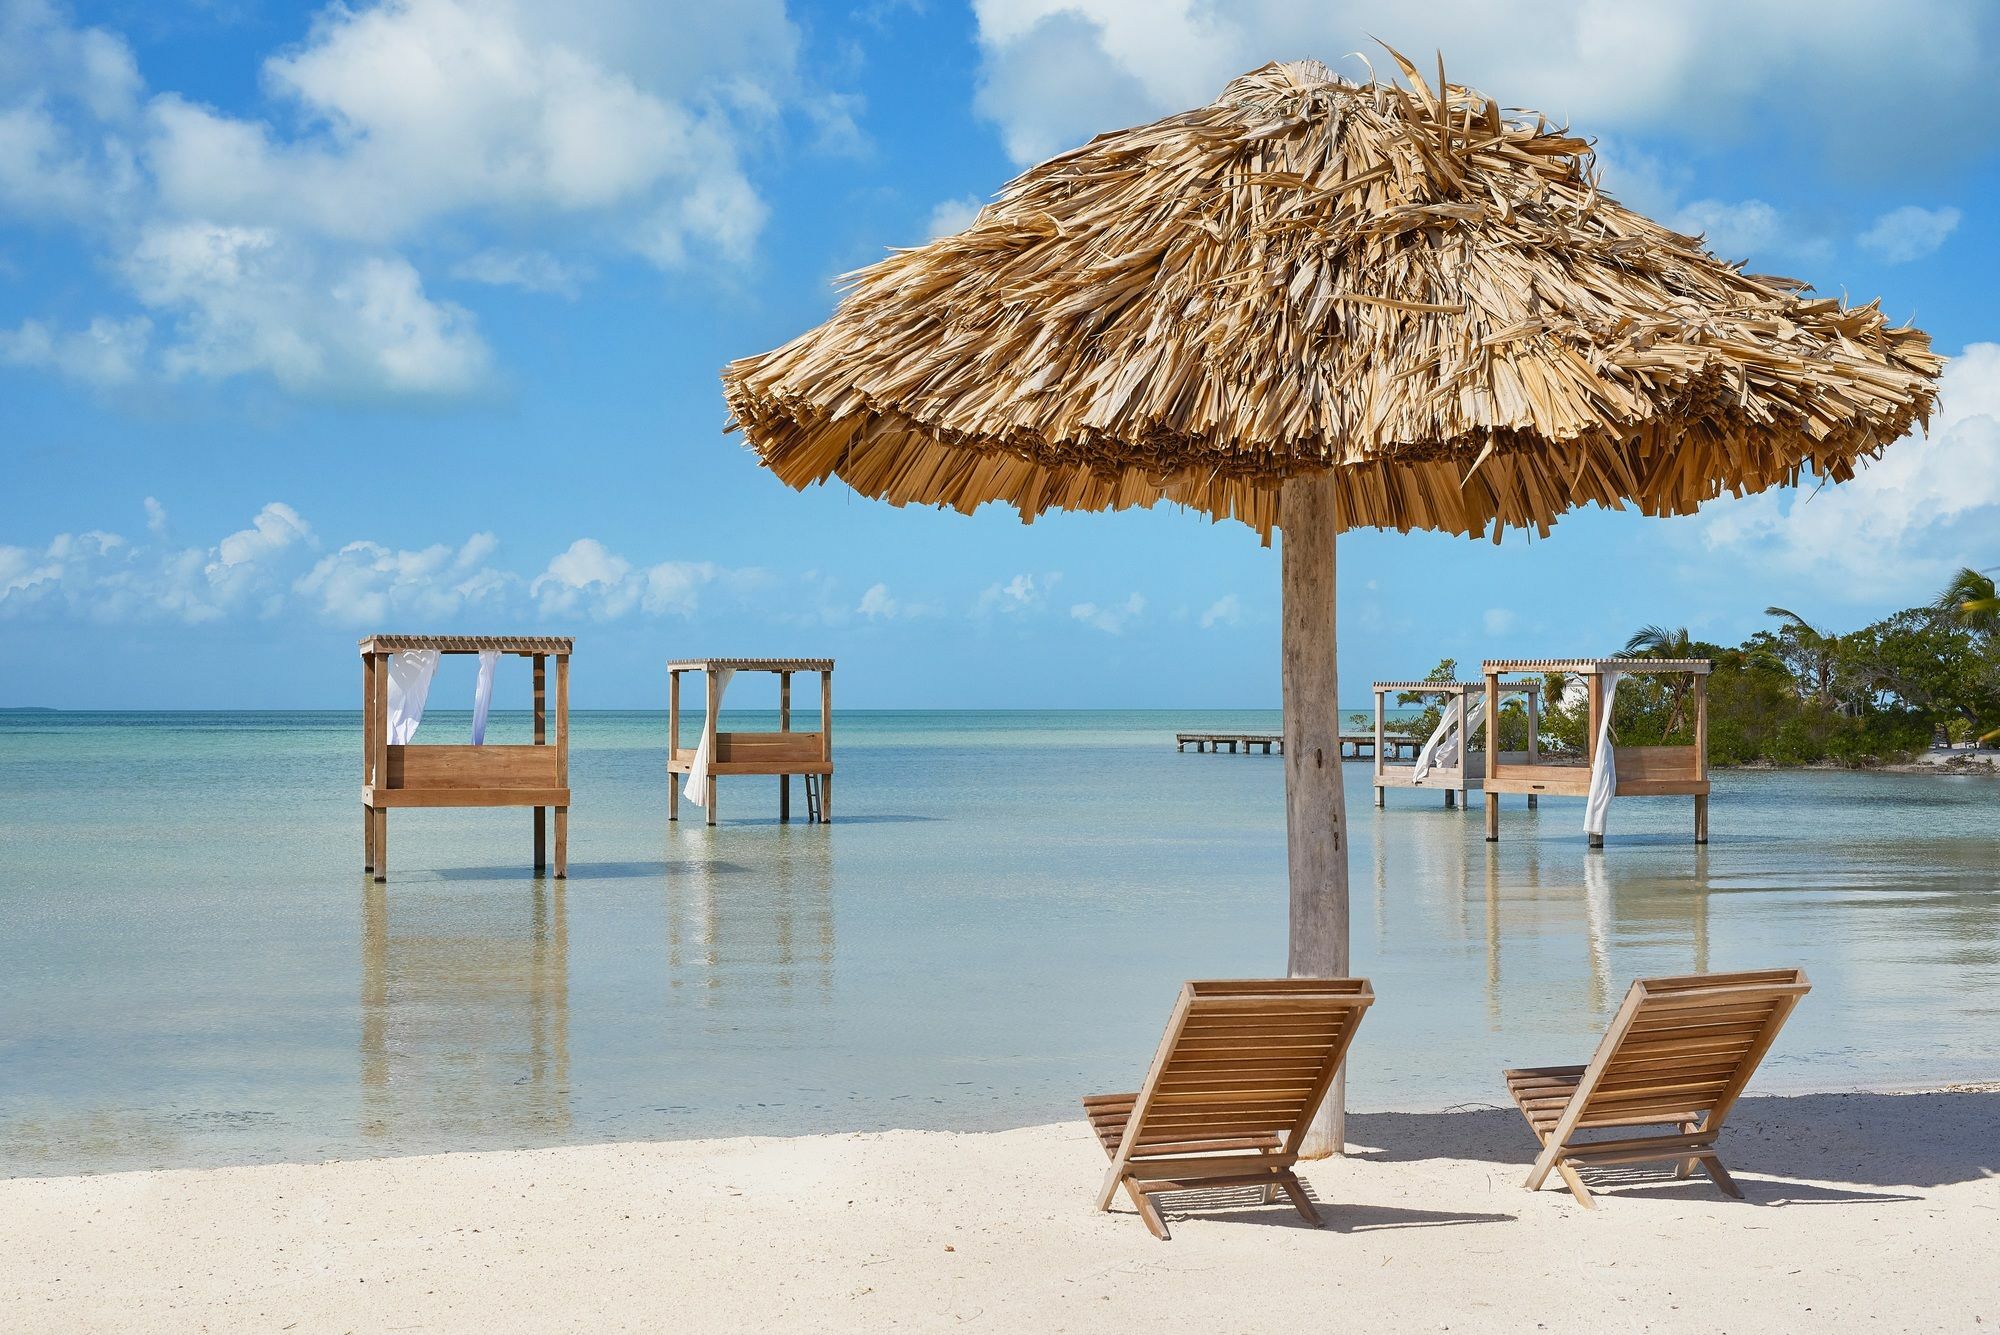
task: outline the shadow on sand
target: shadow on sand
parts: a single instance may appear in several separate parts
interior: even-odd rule
[[[1282,1195],[1273,1203],[1266,1203],[1261,1186],[1245,1186],[1162,1193],[1156,1199],[1169,1218],[1220,1216],[1231,1222],[1277,1227],[1313,1228]],[[1324,1201],[1307,1181],[1305,1191],[1322,1215],[1324,1232],[1357,1233],[1383,1230],[1512,1222],[1516,1216],[1505,1213],[1438,1211]],[[1114,1211],[1126,1207],[1122,1195],[1114,1204]]]
[[[1724,1161],[1740,1181],[1749,1199],[1760,1204],[1802,1204],[1915,1199],[1906,1195],[1839,1190],[1837,1186],[1927,1188],[1980,1179],[2000,1170],[2000,1090],[1908,1094],[1853,1093],[1745,1098],[1737,1104],[1718,1143]],[[1510,1108],[1431,1113],[1354,1114],[1347,1122],[1356,1157],[1385,1163],[1452,1157],[1518,1167],[1525,1178],[1538,1147],[1521,1117]],[[1663,1174],[1606,1172],[1587,1176],[1612,1186],[1647,1181],[1664,1191],[1713,1191],[1704,1183],[1673,1182]]]

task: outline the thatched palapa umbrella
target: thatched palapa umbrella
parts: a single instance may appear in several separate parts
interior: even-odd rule
[[[1588,502],[1662,516],[1814,475],[1839,482],[1929,413],[1940,363],[1922,332],[1718,260],[1693,239],[1629,211],[1597,187],[1589,143],[1439,78],[1434,88],[1398,56],[1409,86],[1346,83],[1316,61],[1268,65],[1231,82],[1212,105],[1098,138],[1016,177],[967,229],[859,270],[828,322],[773,352],[733,362],[722,375],[734,425],[779,479],[798,489],[837,476],[868,497],[970,510],[993,500],[1032,518],[1050,509],[1107,510],[1171,502],[1269,534],[1282,529],[1283,657],[1292,974],[1338,976],[1348,969],[1348,898],[1335,653],[1334,535],[1352,526],[1499,535],[1510,527],[1545,532],[1561,513]],[[1322,1114],[1318,1152],[1338,1147],[1339,1094]]]

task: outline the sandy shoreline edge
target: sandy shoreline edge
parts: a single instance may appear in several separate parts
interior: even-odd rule
[[[1302,1315],[1395,1330],[1602,1330],[1606,1325],[1743,1331],[1862,1326],[1880,1330],[1965,1330],[2000,1319],[1991,1248],[2000,1220],[2000,1084],[1935,1092],[1819,1094],[1745,1099],[1721,1145],[1749,1201],[1651,1173],[1608,1182],[1600,1210],[1584,1212],[1564,1192],[1521,1189],[1533,1143],[1513,1112],[1373,1113],[1352,1118],[1353,1155],[1304,1169],[1328,1222],[1322,1231],[1240,1194],[1172,1207],[1175,1241],[1156,1243],[1132,1214],[1091,1209],[1104,1158],[1081,1121],[998,1132],[906,1131],[645,1143],[0,1181],[0,1326],[10,1330],[762,1329],[786,1320],[810,1329],[1113,1330],[1148,1324],[1229,1331],[1298,1329]]]

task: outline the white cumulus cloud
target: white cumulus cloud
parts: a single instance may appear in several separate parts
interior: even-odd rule
[[[418,261],[472,282],[572,295],[592,267],[585,255],[631,256],[663,268],[745,260],[768,212],[744,165],[747,154],[781,138],[781,117],[801,115],[821,140],[854,142],[854,99],[819,87],[799,65],[799,35],[780,0],[714,5],[685,0],[580,0],[555,7],[523,0],[397,0],[329,5],[257,70],[262,97],[226,111],[173,88],[149,90],[129,42],[109,29],[78,25],[46,0],[0,0],[0,217],[72,224],[137,307],[66,329],[37,317],[0,332],[0,361],[107,386],[155,373],[167,378],[266,376],[289,393],[341,397],[467,395],[489,382],[491,355],[472,313],[433,294]]]
[[[973,0],[982,65],[976,109],[997,126],[1009,154],[1024,163],[1076,145],[1091,135],[1206,103],[1233,76],[1271,60],[1319,57],[1360,78],[1367,68],[1345,55],[1361,49],[1381,68],[1389,65],[1370,37],[1389,41],[1426,69],[1441,49],[1449,77],[1595,133],[1647,133],[1713,144],[1733,143],[1748,123],[1778,129],[1855,169],[1889,176],[1979,145],[1985,135],[1979,117],[1964,114],[1983,92],[2000,32],[2000,12],[1982,0],[1914,0],[1898,5],[1824,4],[1811,0],[1686,0],[1672,5],[1613,0],[1552,0],[1527,8],[1467,0],[1334,0],[1308,5],[1272,0]],[[1884,78],[1885,60],[1923,77]]]
[[[150,539],[135,542],[105,530],[58,534],[45,543],[0,543],[0,616],[68,615],[111,624],[166,619],[200,623],[241,615],[268,617],[291,611],[351,629],[401,620],[451,629],[472,620],[518,622],[539,614],[607,620],[628,615],[689,616],[710,587],[740,598],[763,588],[770,578],[761,569],[672,560],[640,565],[591,538],[577,539],[530,578],[498,562],[500,540],[490,532],[475,533],[460,543],[407,547],[365,538],[346,541],[324,553],[315,528],[292,506],[275,500],[209,546],[179,546],[169,541],[165,505],[149,496],[144,505]],[[901,615],[927,614],[929,609],[905,604]]]
[[[487,562],[499,545],[492,533],[478,533],[456,548],[441,543],[417,550],[397,550],[367,539],[351,542],[319,560],[295,585],[296,591],[311,598],[327,619],[352,625],[380,624],[394,617],[406,616],[439,621],[452,619],[470,607],[497,602],[517,581],[511,574],[493,569]]]
[[[1914,597],[1933,589],[1957,566],[1991,563],[1991,535],[2000,529],[2000,344],[1977,342],[1947,364],[1940,383],[1940,403],[1929,430],[1903,438],[1846,484],[1758,495],[1715,503],[1692,521],[1706,546],[1793,576],[1809,576],[1855,598]]]

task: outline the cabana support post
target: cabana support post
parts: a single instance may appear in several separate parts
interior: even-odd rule
[[[388,868],[388,811],[396,807],[529,807],[533,817],[533,868],[539,873],[547,868],[546,809],[555,809],[554,876],[566,878],[566,842],[570,791],[568,785],[568,670],[573,641],[567,637],[375,635],[359,641],[363,670],[363,755],[364,870],[377,882],[385,882]],[[533,674],[533,742],[526,745],[391,744],[389,740],[389,666],[392,656],[408,651],[431,651],[443,655],[476,655],[485,650],[530,660]],[[552,656],[556,664],[555,743],[549,744],[545,663]]]
[[[805,779],[807,821],[821,823],[831,821],[832,748],[831,659],[704,658],[669,661],[669,820],[678,822],[683,780],[697,771],[699,758],[706,753],[707,765],[700,789],[707,825],[717,824],[717,777],[756,774],[778,777],[780,821],[791,818],[791,776]],[[765,672],[779,676],[779,730],[767,733],[723,731],[719,726],[722,692],[720,673]],[[803,671],[820,675],[821,717],[818,732],[796,732],[792,725],[792,676]],[[681,744],[681,676],[687,672],[702,672],[705,688],[702,732],[694,748]]]

